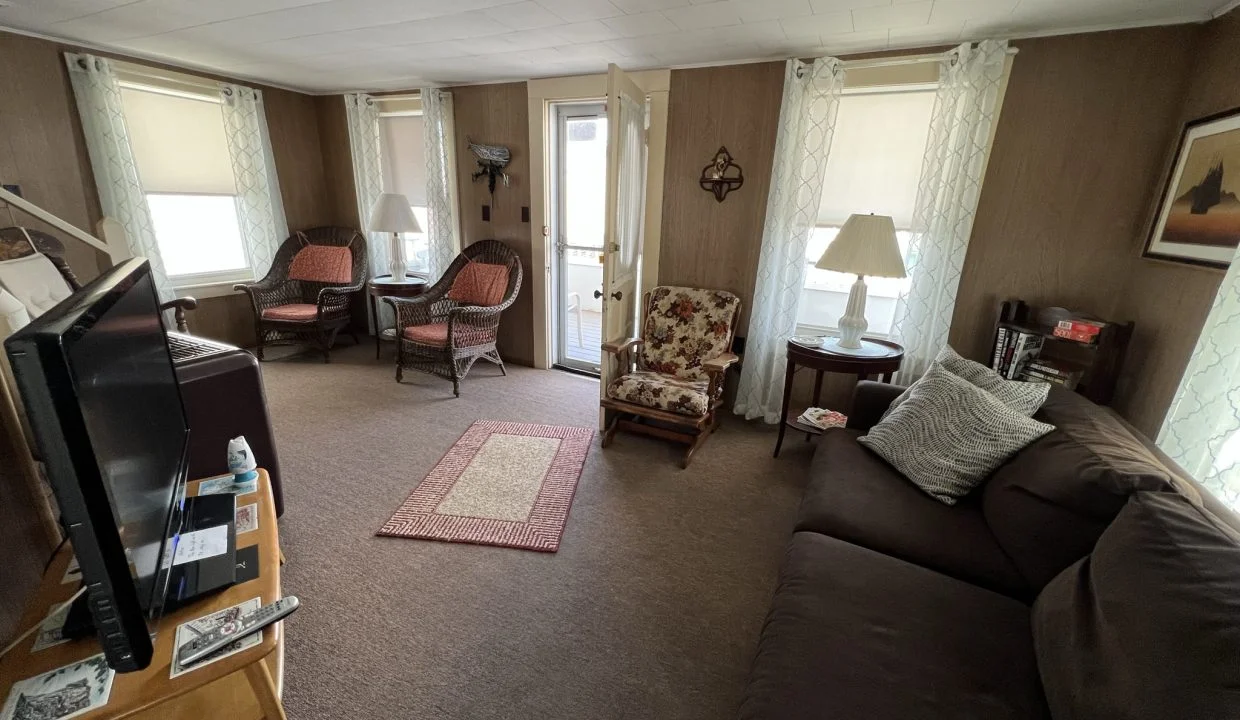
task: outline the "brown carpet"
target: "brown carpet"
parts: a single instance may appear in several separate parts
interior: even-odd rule
[[[735,715],[802,487],[811,447],[798,441],[773,461],[774,432],[728,418],[686,471],[677,469],[678,447],[652,439],[622,434],[609,449],[591,448],[558,553],[548,554],[493,547],[376,537],[374,532],[475,419],[587,426],[597,423],[597,381],[564,373],[511,366],[508,377],[481,362],[453,399],[450,382],[415,372],[397,386],[390,357],[373,361],[373,344],[334,352],[331,365],[305,355],[262,365],[282,460],[286,511],[281,521],[285,592],[298,595],[304,606],[288,620],[284,704],[293,720],[345,718],[479,720],[494,718],[716,720]]]

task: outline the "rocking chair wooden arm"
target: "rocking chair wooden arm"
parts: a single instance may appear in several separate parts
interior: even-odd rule
[[[739,357],[732,353],[724,353],[716,357],[702,363],[702,367],[703,371],[709,374],[714,374],[724,372],[729,367],[739,361]]]
[[[629,338],[624,340],[612,342],[605,342],[601,344],[601,349],[606,352],[616,355],[620,355],[629,351],[643,342],[641,338]]]

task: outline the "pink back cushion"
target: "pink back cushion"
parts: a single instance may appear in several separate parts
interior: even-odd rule
[[[293,259],[289,271],[289,279],[340,285],[349,285],[352,281],[352,254],[350,248],[341,246],[307,245],[299,250]]]
[[[469,262],[457,275],[448,293],[447,298],[466,304],[482,306],[494,306],[503,302],[509,275],[508,266],[476,262]]]

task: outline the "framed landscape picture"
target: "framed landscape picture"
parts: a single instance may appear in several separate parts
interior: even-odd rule
[[[1189,123],[1185,128],[1173,167],[1145,252],[1145,256],[1227,268],[1240,243],[1240,109]]]

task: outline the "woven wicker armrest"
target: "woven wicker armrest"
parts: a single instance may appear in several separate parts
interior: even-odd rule
[[[241,291],[246,293],[250,298],[256,312],[289,302],[289,294],[284,291],[288,281],[269,276],[260,281],[249,283],[240,283],[233,286],[234,291]]]
[[[411,326],[430,324],[436,321],[435,314],[435,298],[428,295],[415,296],[417,297],[408,298],[389,296],[383,296],[379,299],[393,308],[395,319],[395,323],[398,330]]]
[[[347,298],[351,294],[360,291],[364,285],[360,283],[359,284],[348,286],[333,286],[321,288],[318,295],[318,304],[331,303],[334,296]]]

